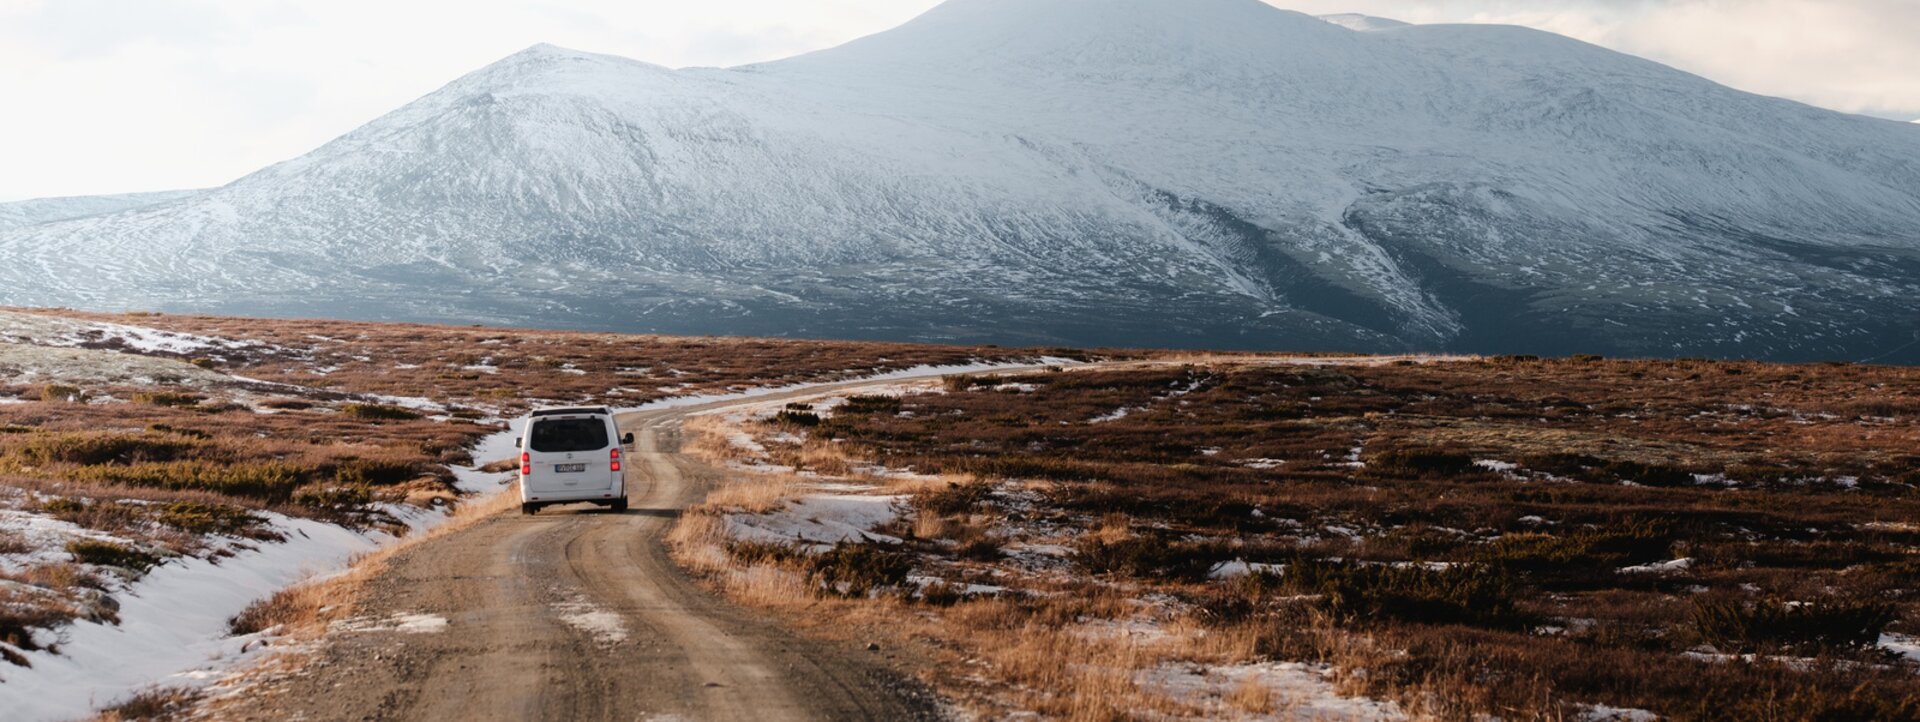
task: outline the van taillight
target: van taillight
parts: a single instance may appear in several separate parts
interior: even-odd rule
[[[621,471],[621,453],[619,448],[616,447],[611,450],[611,470],[616,472]]]
[[[521,475],[530,475],[532,470],[531,463],[530,453],[524,452],[521,456]]]

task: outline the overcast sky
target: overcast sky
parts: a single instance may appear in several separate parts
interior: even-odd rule
[[[938,3],[932,0],[415,0],[0,0],[0,199],[214,186],[307,151],[463,74],[537,42],[621,55],[670,66],[725,66],[777,58],[829,46],[899,24]],[[1359,12],[1417,22],[1503,22],[1543,28],[1667,63],[1745,90],[1781,96],[1840,110],[1907,119],[1920,117],[1920,0],[1269,0],[1275,5],[1314,13]]]

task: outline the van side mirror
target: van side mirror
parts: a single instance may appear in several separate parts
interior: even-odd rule
[[[634,434],[628,431],[622,438],[623,445],[631,446],[636,443]]]

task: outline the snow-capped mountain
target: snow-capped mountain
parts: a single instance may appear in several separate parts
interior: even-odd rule
[[[539,45],[467,76],[307,155],[186,200],[0,233],[0,303],[501,322],[673,332],[779,334],[1090,344],[1613,353],[1920,360],[1920,128],[1735,91],[1673,69],[1547,33],[1505,26],[1400,26],[1349,19],[1337,24],[1247,0],[951,0],[902,27],[811,55],[731,69],[673,69]]]

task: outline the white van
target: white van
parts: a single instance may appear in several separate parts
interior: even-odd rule
[[[528,415],[522,436],[516,443],[522,450],[520,461],[520,488],[523,514],[534,514],[543,506],[574,503],[594,503],[623,513],[629,507],[624,480],[622,447],[635,441],[631,433],[620,437],[612,412],[604,407],[537,409]]]

